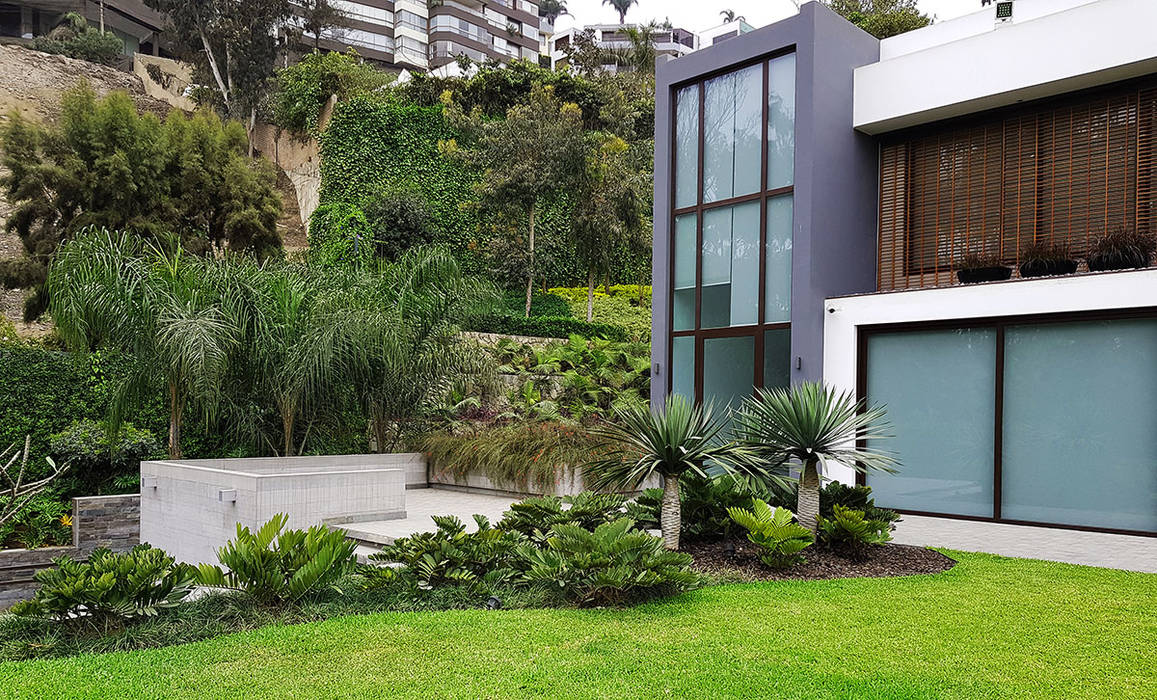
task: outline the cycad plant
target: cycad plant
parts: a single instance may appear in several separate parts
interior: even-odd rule
[[[738,439],[742,444],[769,464],[781,465],[797,459],[801,466],[796,513],[800,523],[814,535],[817,527],[821,471],[827,462],[839,463],[862,472],[872,469],[893,472],[898,463],[891,454],[859,446],[859,442],[888,437],[885,408],[869,407],[846,392],[840,392],[819,382],[802,382],[789,388],[761,389],[746,399],[736,417]]]
[[[586,465],[587,484],[596,489],[637,489],[656,474],[663,478],[663,491],[660,518],[664,544],[669,549],[679,549],[681,520],[680,479],[687,473],[707,479],[710,471],[744,472],[763,478],[770,477],[761,465],[747,458],[747,452],[735,443],[722,438],[726,423],[713,413],[711,406],[692,405],[686,398],[673,394],[668,397],[662,409],[653,412],[647,405],[626,404],[616,410],[612,424],[594,430],[596,434],[608,443],[609,455]]]
[[[729,516],[738,524],[748,530],[748,539],[762,549],[761,561],[774,568],[785,568],[804,560],[800,553],[814,542],[812,533],[793,521],[794,515],[790,510],[780,507],[774,509],[761,499],[752,499],[752,509],[733,507],[727,509]]]

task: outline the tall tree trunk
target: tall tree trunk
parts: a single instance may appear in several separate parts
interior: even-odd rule
[[[387,439],[386,434],[386,417],[380,407],[375,405],[371,412],[371,417],[372,429],[375,441],[374,450],[377,454],[385,451]]]
[[[593,267],[588,268],[588,288],[586,314],[586,322],[591,323],[593,316],[593,302],[595,283],[595,272]]]
[[[223,78],[218,66],[209,41],[203,31],[199,33],[212,74],[220,92],[227,108],[230,106],[230,91]]]
[[[293,452],[293,438],[295,427],[295,409],[290,406],[283,405],[280,410],[283,427],[283,449],[282,456],[292,456]]]
[[[169,434],[169,457],[172,459],[179,459],[182,457],[180,444],[180,432],[183,409],[183,402],[181,398],[179,388],[175,382],[169,382],[170,411]]]
[[[254,143],[256,120],[256,109],[254,106],[251,110],[250,118],[248,121],[247,133],[248,139],[248,154],[249,158],[253,158],[254,154]]]
[[[819,515],[820,485],[818,470],[818,459],[813,457],[809,459],[804,463],[799,486],[797,502],[797,516],[799,523],[814,535],[817,533],[817,519]]]
[[[681,517],[680,484],[678,476],[663,476],[663,490],[661,504],[660,518],[663,542],[667,550],[678,550],[680,543]]]
[[[529,212],[529,254],[528,277],[526,292],[525,311],[526,318],[530,318],[533,289],[535,254],[535,245],[536,203],[531,205]]]

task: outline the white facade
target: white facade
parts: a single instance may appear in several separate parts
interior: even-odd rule
[[[1152,0],[1014,0],[1013,22],[997,25],[994,7],[881,41],[881,61],[856,69],[853,126],[863,132],[875,134],[1136,77],[1157,71],[1157,3]]]

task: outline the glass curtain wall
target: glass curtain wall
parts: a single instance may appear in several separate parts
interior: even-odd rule
[[[670,391],[723,407],[734,406],[756,386],[786,386],[790,376],[790,331],[795,111],[795,55],[789,52],[678,88],[674,95],[672,253]]]

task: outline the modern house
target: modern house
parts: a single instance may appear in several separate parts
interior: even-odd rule
[[[819,3],[804,4],[797,15],[660,66],[657,77],[654,258],[653,399],[672,392],[732,407],[755,388],[819,379],[887,407],[896,437],[881,445],[898,454],[903,466],[898,475],[867,474],[879,504],[916,514],[1157,535],[1157,268],[1090,273],[1084,260],[1095,243],[1111,230],[1157,233],[1157,3],[1141,0],[1004,0],[962,17],[878,42]],[[1072,274],[1024,279],[1015,271],[1034,242],[1065,247],[1081,266]],[[1013,271],[1008,281],[960,285],[956,274],[969,253],[985,255]],[[851,482],[852,470],[835,464],[828,475]]]

